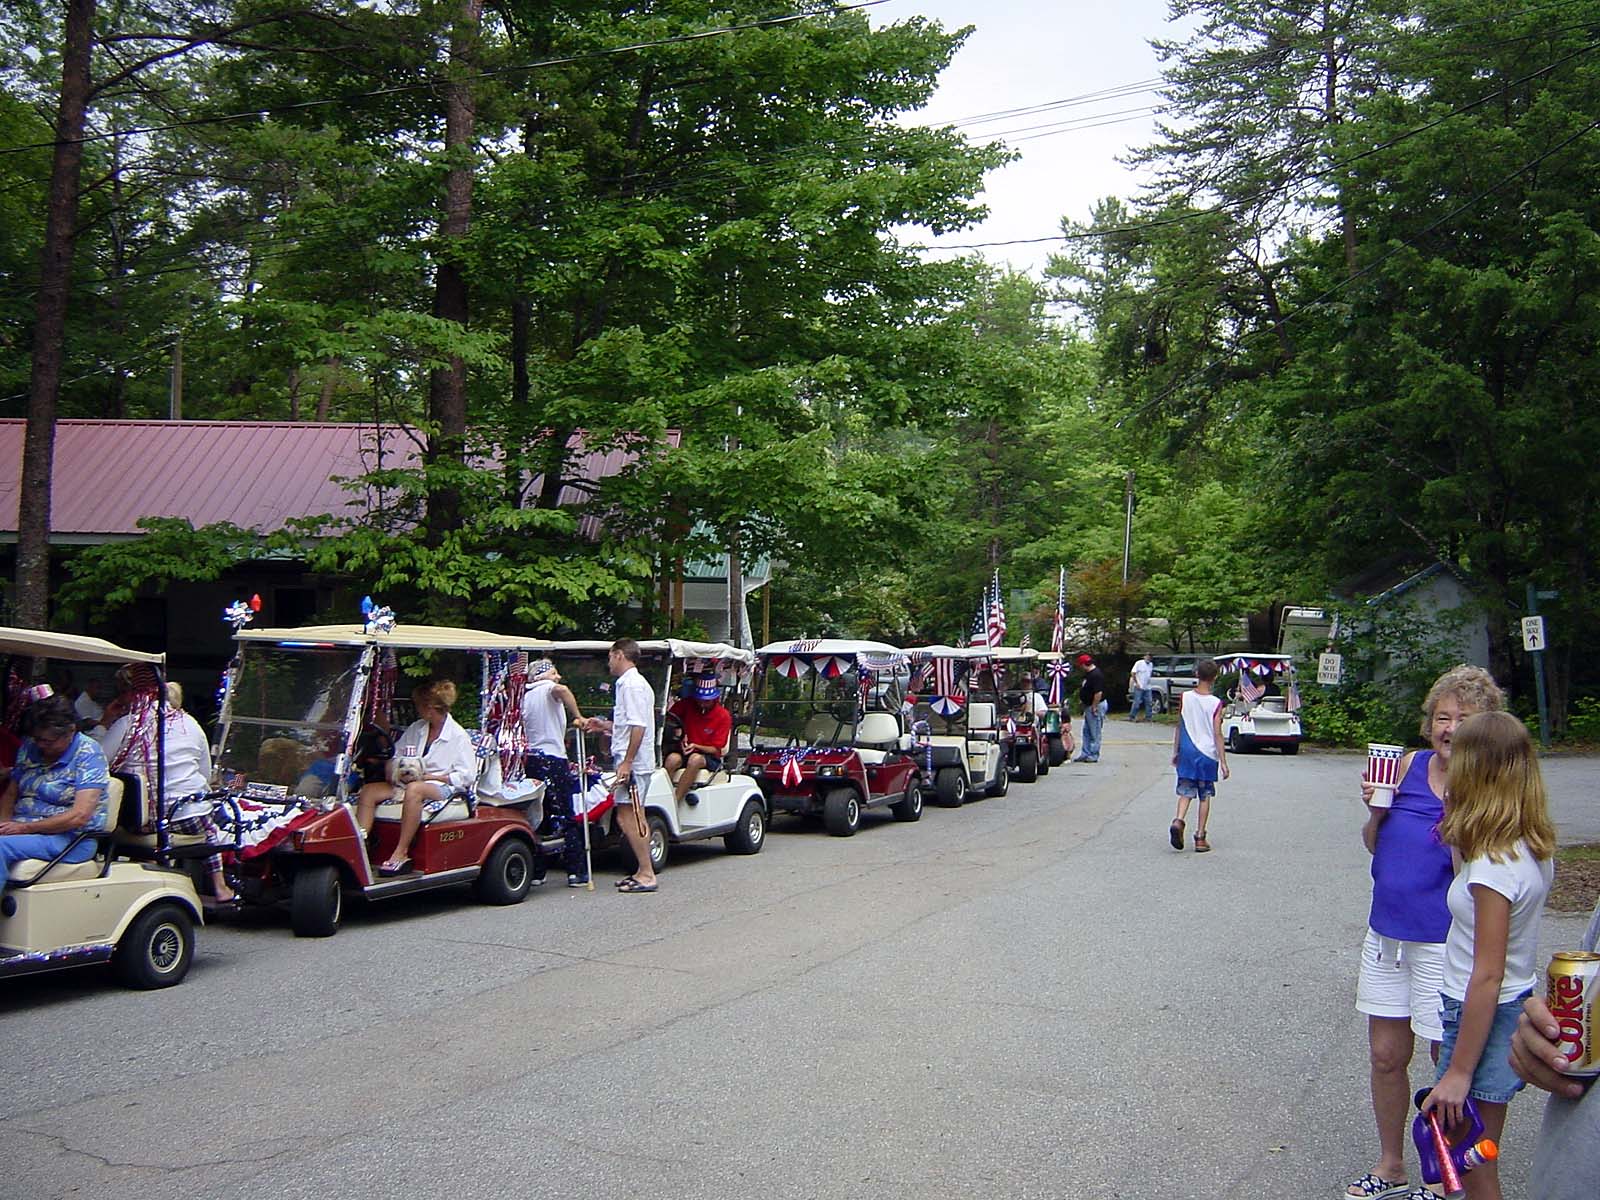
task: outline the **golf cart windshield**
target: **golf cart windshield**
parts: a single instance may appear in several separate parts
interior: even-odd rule
[[[296,788],[307,775],[318,776],[316,765],[325,763],[329,784],[333,779],[332,764],[344,745],[344,732],[364,652],[361,647],[242,644],[217,763],[224,779],[232,777],[256,784]]]
[[[757,723],[752,742],[757,749],[781,748],[792,741],[802,745],[852,745],[862,711],[900,712],[908,673],[902,660],[879,655],[877,666],[851,655],[787,653],[766,658],[756,701]]]

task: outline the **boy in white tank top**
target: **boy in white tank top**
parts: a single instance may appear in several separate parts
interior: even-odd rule
[[[1191,801],[1198,800],[1199,811],[1193,846],[1196,852],[1208,852],[1207,825],[1216,779],[1230,777],[1221,735],[1222,703],[1212,690],[1220,669],[1214,659],[1204,657],[1196,665],[1197,687],[1181,696],[1172,760],[1177,772],[1177,813],[1169,828],[1169,842],[1174,849],[1182,850],[1187,815]]]

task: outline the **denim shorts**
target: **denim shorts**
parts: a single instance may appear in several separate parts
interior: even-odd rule
[[[1179,796],[1202,800],[1208,800],[1214,797],[1216,793],[1216,785],[1214,780],[1198,780],[1180,777],[1177,781],[1175,793]]]
[[[1511,1000],[1497,1005],[1488,1037],[1472,1078],[1469,1095],[1477,1101],[1505,1104],[1526,1085],[1510,1066],[1509,1052],[1524,1000],[1532,994],[1530,990]],[[1442,1078],[1452,1059],[1461,1020],[1463,1001],[1442,994],[1441,1018],[1444,1030],[1438,1062],[1437,1078]]]

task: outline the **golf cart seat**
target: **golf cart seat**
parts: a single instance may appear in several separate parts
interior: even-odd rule
[[[117,814],[114,836],[115,844],[131,851],[135,857],[148,857],[157,853],[159,841],[155,828],[156,822],[155,806],[140,774],[129,772],[118,772],[111,775],[108,793],[108,811]],[[174,852],[192,851],[196,854],[209,854],[211,850],[204,835],[170,833],[168,839],[169,849]]]
[[[998,736],[996,706],[991,702],[973,702],[968,705],[967,720],[967,728],[969,737],[991,740]]]
[[[898,720],[888,712],[870,712],[863,716],[857,727],[854,743],[859,757],[864,764],[877,765],[885,761],[888,752],[897,748],[900,740],[900,728]]]
[[[422,825],[470,819],[473,814],[466,798],[459,795],[453,795],[438,808],[430,812],[433,806],[425,804],[422,816]],[[375,819],[382,821],[401,821],[403,814],[403,803],[399,801],[389,801],[378,805],[375,811]]]
[[[697,786],[728,783],[731,779],[731,773],[725,769],[713,773],[703,769],[698,772],[692,786]],[[671,781],[675,786],[683,774],[683,767],[677,770],[668,772]]]
[[[39,883],[94,879],[102,875],[105,865],[101,857],[97,855],[79,863],[58,863]],[[48,860],[38,859],[23,859],[12,863],[8,880],[13,883],[31,880],[49,865]]]

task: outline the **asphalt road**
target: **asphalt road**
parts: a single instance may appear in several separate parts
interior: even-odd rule
[[[1161,1200],[1336,1195],[1372,1158],[1362,1018],[1352,1010],[1354,961],[1369,898],[1366,856],[1359,843],[1355,755],[1241,756],[1214,809],[1211,855],[1171,851],[1170,728],[1111,723],[1102,763],[1059,769],[1038,783],[906,826],[872,814],[848,841],[781,819],[758,857],[681,847],[653,897],[581,892],[554,886],[512,909],[479,908],[467,894],[400,901],[354,914],[334,939],[298,940],[268,914],[206,929],[190,979],[167,992],[127,993],[94,971],[8,983],[0,997],[0,1197],[571,1197],[730,1198],[1122,1197]],[[1547,770],[1563,825],[1591,837],[1600,825],[1584,785],[1594,763],[1560,758]],[[1520,1195],[1542,1099],[1526,1093],[1513,1104],[1505,1142],[1506,1194]],[[1546,948],[1572,943],[1583,922],[1547,915]]]

